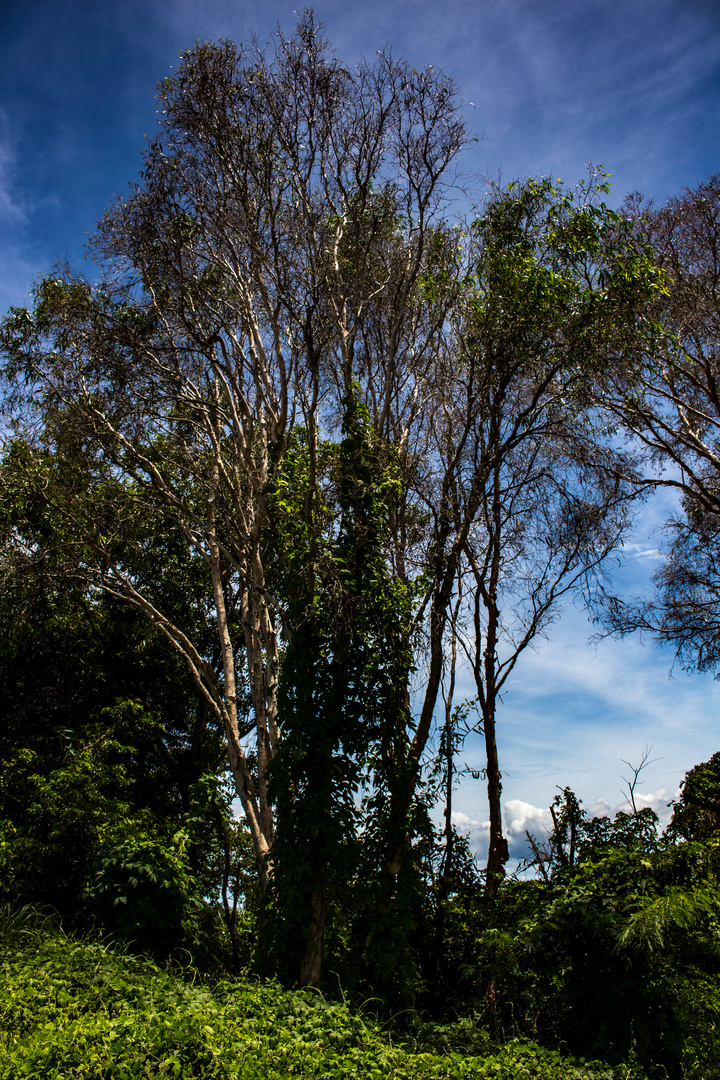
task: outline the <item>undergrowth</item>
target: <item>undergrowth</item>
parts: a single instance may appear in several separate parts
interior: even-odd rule
[[[22,923],[4,941],[0,958],[0,1080],[131,1080],[154,1077],[248,1080],[285,1080],[292,1077],[345,1080],[454,1080],[467,1077],[500,1080],[629,1080],[642,1075],[626,1067],[612,1069],[600,1063],[570,1059],[526,1041],[516,1041],[494,1048],[485,1034],[469,1024],[440,1028],[424,1025],[415,1037],[394,1034],[371,1019],[309,991],[288,992],[275,984],[232,980],[212,987],[190,978],[188,972],[172,973],[100,941],[78,941],[45,923],[34,934]]]

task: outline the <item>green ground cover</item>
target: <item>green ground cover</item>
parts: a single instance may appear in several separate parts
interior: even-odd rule
[[[625,1080],[643,1075],[625,1066],[613,1069],[598,1062],[571,1059],[527,1041],[514,1040],[502,1047],[493,1047],[487,1034],[469,1022],[439,1028],[428,1024],[396,1032],[340,1003],[329,1002],[316,992],[283,990],[277,984],[229,980],[215,985],[189,980],[187,972],[171,974],[145,959],[124,953],[102,942],[76,940],[51,927],[39,936],[36,930],[16,924],[14,933],[5,936],[0,993],[0,1080],[76,1080],[127,1080],[146,1077],[219,1078],[278,1080],[290,1077],[329,1078],[336,1080],[453,1080],[468,1077],[501,1080]]]

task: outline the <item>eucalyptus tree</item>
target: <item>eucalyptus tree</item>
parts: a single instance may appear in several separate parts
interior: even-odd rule
[[[141,182],[106,213],[91,244],[102,274],[94,286],[65,270],[39,285],[35,311],[14,311],[4,325],[3,341],[11,375],[24,379],[23,436],[49,444],[67,463],[63,480],[47,489],[68,520],[68,541],[89,581],[139,608],[185,659],[204,698],[225,729],[231,770],[254,842],[263,888],[270,880],[274,824],[268,773],[280,739],[277,692],[282,653],[280,634],[293,635],[286,607],[267,577],[263,546],[285,460],[298,427],[304,430],[308,459],[302,514],[310,539],[319,531],[323,500],[318,459],[321,431],[338,423],[356,380],[371,403],[377,437],[401,446],[422,404],[418,390],[442,321],[441,305],[418,302],[417,283],[428,262],[442,258],[443,242],[434,240],[447,188],[448,171],[465,138],[452,81],[436,71],[418,72],[385,53],[350,70],[336,59],[308,13],[291,39],[278,34],[273,48],[201,43],[184,55],[179,71],[159,86],[160,132],[147,148]],[[219,642],[219,673],[187,624],[179,623],[148,588],[141,572],[118,557],[119,543],[137,515],[176,528],[207,567],[209,603]],[[75,468],[89,478],[82,498],[74,500],[71,479]],[[311,541],[306,573],[312,597],[315,549]],[[241,707],[245,685],[251,702],[248,722]]]

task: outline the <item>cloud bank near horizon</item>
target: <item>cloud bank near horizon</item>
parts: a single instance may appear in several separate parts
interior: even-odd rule
[[[549,836],[553,826],[549,808],[538,807],[519,799],[508,799],[503,802],[504,831],[508,842],[510,864],[513,868],[533,854],[527,838],[527,832],[541,843]],[[487,858],[489,830],[489,821],[471,818],[463,812],[454,812],[452,816],[452,821],[459,834],[467,838],[471,852],[481,866]],[[653,792],[635,792],[635,798],[638,808],[649,807],[658,815],[660,828],[665,830],[672,816],[672,801],[679,797],[680,789],[671,794],[662,787]],[[588,818],[607,817],[614,818],[619,811],[628,812],[631,808],[627,798],[613,806],[601,796],[585,808]]]

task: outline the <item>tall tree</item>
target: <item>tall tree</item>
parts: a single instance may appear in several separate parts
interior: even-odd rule
[[[653,597],[631,603],[612,599],[605,616],[613,630],[622,634],[641,629],[674,646],[683,666],[716,672],[720,664],[720,597],[718,593],[718,536],[720,529],[720,393],[718,387],[720,356],[720,176],[715,176],[657,208],[632,199],[628,205],[640,236],[653,246],[657,263],[665,274],[665,289],[654,310],[666,329],[664,345],[650,354],[642,368],[616,380],[601,402],[645,452],[644,486],[648,489],[668,488],[680,495],[678,510],[666,524],[665,557],[654,578],[656,588]]]
[[[594,405],[592,387],[601,387],[620,368],[631,371],[652,331],[643,312],[659,278],[648,255],[637,248],[631,227],[600,201],[607,190],[600,177],[572,192],[548,181],[529,181],[496,191],[471,231],[463,293],[458,295],[452,318],[454,374],[443,388],[435,424],[441,482],[432,510],[439,511],[434,539],[445,541],[443,597],[462,593],[467,632],[461,637],[475,680],[485,744],[490,823],[487,881],[493,893],[508,855],[501,814],[501,778],[496,733],[497,707],[502,691],[521,654],[552,621],[563,598],[590,589],[609,553],[618,546],[628,522],[628,506],[632,496],[632,460],[611,442]]]
[[[271,495],[298,424],[305,426],[309,461],[305,495],[309,535],[319,531],[319,428],[335,423],[355,379],[360,379],[378,437],[400,444],[423,404],[419,390],[442,316],[437,305],[418,303],[415,285],[431,254],[437,263],[443,243],[429,245],[444,198],[447,170],[465,138],[451,81],[435,71],[419,72],[385,54],[350,71],[332,56],[310,14],[304,15],[293,39],[279,34],[273,50],[201,43],[185,55],[179,72],[160,86],[161,133],[147,148],[142,182],[127,199],[119,199],[100,224],[93,249],[105,267],[100,285],[93,288],[67,271],[39,286],[35,313],[15,312],[5,324],[3,339],[12,369],[27,378],[25,437],[31,441],[32,410],[42,415],[43,439],[65,458],[66,474],[51,490],[66,515],[78,565],[91,582],[140,609],[182,655],[226,734],[230,765],[254,842],[263,887],[269,879],[275,822],[269,796],[270,765],[279,741],[277,690],[281,656],[279,638],[285,612],[266,576],[262,537],[271,524]],[[204,644],[149,590],[141,572],[118,557],[118,542],[135,516],[176,528],[206,565],[222,664],[216,672]],[[239,708],[243,670],[250,692],[255,739],[251,752]],[[88,476],[86,498],[72,501],[74,468]],[[243,630],[241,641],[232,633],[235,618]]]

